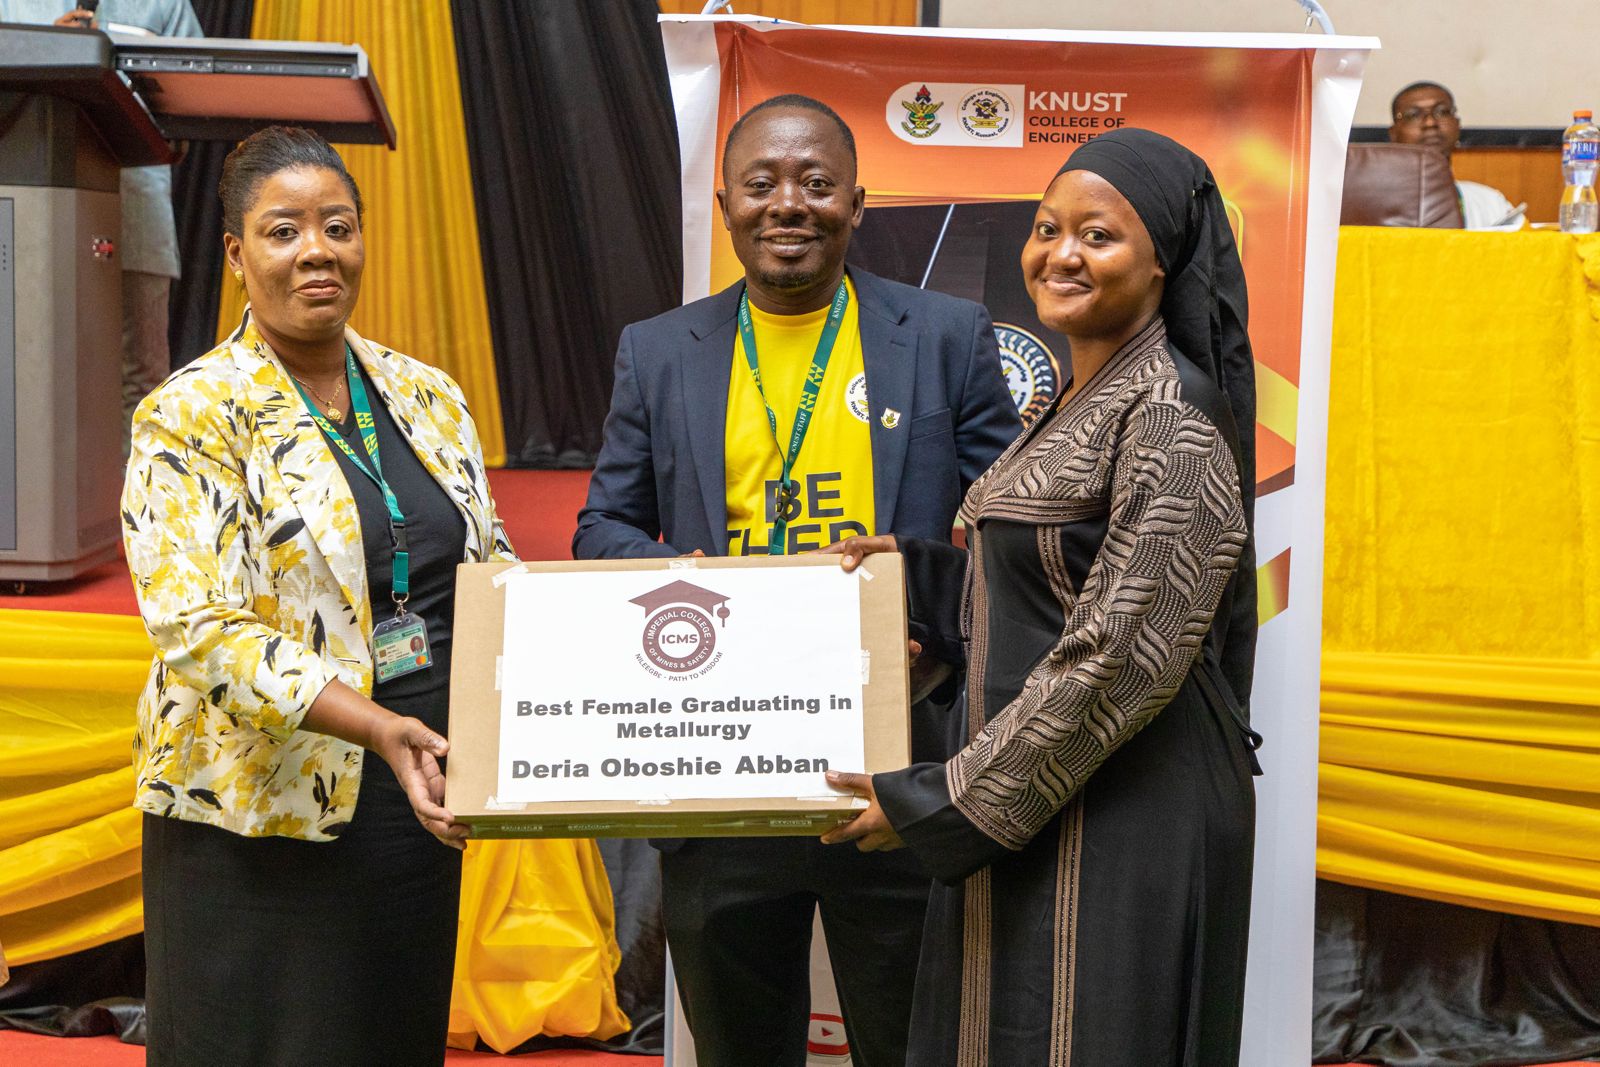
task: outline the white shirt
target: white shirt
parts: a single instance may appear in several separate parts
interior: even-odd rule
[[[1513,215],[1514,205],[1499,191],[1483,184],[1467,181],[1456,181],[1456,186],[1464,221],[1464,229],[1510,231],[1521,230],[1524,225],[1524,216],[1521,211]]]

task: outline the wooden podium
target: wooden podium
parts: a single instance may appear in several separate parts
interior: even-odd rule
[[[334,141],[395,145],[395,130],[363,50],[357,45],[107,35],[96,30],[0,24],[0,581],[67,580],[117,555],[120,536],[118,505],[123,474],[121,392],[120,168],[171,162],[173,140],[235,140],[274,122],[310,126]]]

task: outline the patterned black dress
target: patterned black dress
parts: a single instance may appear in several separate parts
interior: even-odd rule
[[[1237,569],[1252,567],[1229,408],[1210,378],[1168,346],[1159,316],[1071,399],[1041,419],[972,487],[963,510],[971,548],[964,598],[939,581],[954,550],[927,543],[906,543],[914,615],[967,652],[969,742],[952,760],[874,777],[883,809],[908,845],[941,880],[931,903],[917,990],[910,1063],[924,1067],[1221,1067],[1237,1062],[1244,982],[1254,825],[1253,741],[1236,695],[1249,687],[1225,678],[1223,648]]]

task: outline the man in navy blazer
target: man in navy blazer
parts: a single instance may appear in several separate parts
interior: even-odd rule
[[[903,286],[844,265],[864,207],[851,131],[831,109],[812,99],[785,95],[752,107],[727,135],[719,202],[746,279],[718,294],[629,327],[621,337],[603,443],[572,547],[579,559],[727,555],[730,541],[728,505],[736,474],[728,459],[730,389],[744,389],[740,305],[747,293],[753,317],[819,315],[853,293],[866,395],[851,400],[870,433],[871,532],[948,540],[964,492],[1021,430],[1003,374],[989,315],[973,302]],[[807,1043],[811,917],[819,904],[853,1057],[858,1067],[897,1067],[904,1062],[912,992],[929,881],[904,854],[829,850],[813,838],[738,838],[661,842],[664,920],[699,1066],[803,1065]],[[947,710],[923,706],[913,727],[914,747],[939,746],[944,725],[920,720]],[[817,422],[850,416],[825,403],[816,408],[807,442],[818,440]],[[836,384],[846,349],[842,334],[832,364]],[[802,539],[797,525],[786,548],[821,547]],[[776,468],[784,453],[775,435],[767,440]],[[779,492],[766,511],[769,522],[780,507],[782,479]],[[751,418],[753,409],[742,403],[733,418]],[[757,407],[752,418],[767,433],[766,419]]]

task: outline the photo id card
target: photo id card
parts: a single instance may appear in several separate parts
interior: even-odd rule
[[[382,683],[431,666],[433,662],[425,623],[419,615],[408,614],[383,621],[374,628],[374,644],[376,681]]]

